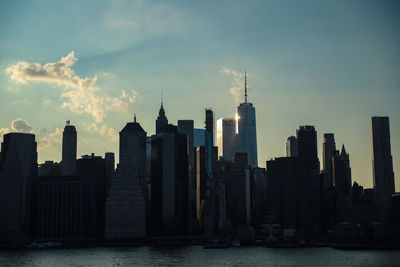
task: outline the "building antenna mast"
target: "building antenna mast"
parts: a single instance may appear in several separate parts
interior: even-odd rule
[[[247,103],[247,73],[245,70],[245,103]]]

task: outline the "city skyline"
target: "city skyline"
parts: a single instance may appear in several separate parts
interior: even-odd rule
[[[78,133],[78,156],[92,152],[103,155],[107,150],[118,154],[118,132],[136,114],[143,127],[149,134],[155,132],[154,121],[158,113],[160,92],[164,92],[164,108],[169,121],[176,124],[177,120],[193,119],[195,128],[203,128],[203,112],[206,107],[212,108],[216,118],[234,116],[236,107],[243,99],[244,68],[249,71],[249,99],[257,109],[257,136],[259,165],[264,168],[266,160],[285,155],[286,138],[294,134],[299,125],[314,125],[317,132],[319,158],[322,164],[322,141],[324,133],[334,133],[337,147],[345,146],[351,160],[353,179],[366,187],[372,187],[372,157],[370,123],[370,116],[389,116],[396,191],[399,191],[400,127],[399,111],[396,100],[400,99],[398,71],[400,37],[396,31],[399,24],[395,17],[395,4],[389,2],[383,5],[370,2],[332,5],[330,10],[320,4],[315,4],[316,15],[306,18],[310,13],[310,1],[296,7],[294,2],[288,13],[301,21],[295,28],[292,20],[286,23],[270,13],[286,8],[282,4],[274,3],[249,5],[218,3],[210,13],[222,13],[227,22],[212,20],[205,24],[210,15],[196,13],[196,4],[162,4],[117,1],[92,7],[103,23],[90,22],[91,14],[86,18],[83,13],[91,4],[71,4],[79,9],[73,17],[79,20],[68,25],[63,21],[73,8],[49,4],[44,11],[39,10],[43,4],[13,3],[5,1],[2,9],[0,48],[3,52],[0,56],[0,132],[15,130],[35,133],[37,137],[39,162],[47,160],[61,161],[61,134],[66,120],[70,118]],[[55,78],[26,76],[31,66],[19,62],[46,64],[60,62],[62,56],[73,78],[70,82],[61,82]],[[74,102],[74,81],[92,83],[92,90],[85,91],[83,102]],[[189,40],[193,35],[182,24],[185,20],[204,41],[197,44]],[[54,25],[42,25],[38,16],[51,17],[62,8]],[[51,35],[57,26],[65,30],[55,34],[57,47],[51,48]],[[124,10],[136,10],[138,21],[129,20]],[[27,17],[40,25],[23,25],[17,19]],[[102,103],[100,112],[86,109],[91,103]],[[151,27],[154,23],[148,21],[158,16],[159,28]],[[126,36],[113,45],[108,39],[110,34],[116,39]],[[27,33],[37,26],[44,26],[34,35]],[[260,6],[267,7],[265,15],[255,10]],[[83,37],[92,29],[94,35],[88,40]],[[254,18],[240,13],[245,7]],[[229,30],[221,39],[216,36],[225,29]],[[234,23],[238,16],[244,20],[243,24]],[[81,41],[71,38],[77,31]],[[244,33],[244,28],[253,29]],[[332,35],[324,34],[329,29]]]

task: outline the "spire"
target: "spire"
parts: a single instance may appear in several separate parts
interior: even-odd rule
[[[163,107],[163,91],[161,91],[161,107]]]
[[[136,123],[136,112],[134,115],[134,123]]]
[[[344,144],[342,144],[342,147],[340,155],[341,153],[341,156],[346,156],[347,154]]]
[[[247,73],[245,70],[245,103],[247,103]]]

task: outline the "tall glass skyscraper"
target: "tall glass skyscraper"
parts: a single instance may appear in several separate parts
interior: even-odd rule
[[[245,72],[245,102],[240,104],[237,109],[238,115],[238,152],[244,152],[248,154],[248,164],[253,167],[258,167],[257,145],[256,124],[256,120],[255,109],[252,103],[247,102],[247,78]]]
[[[217,120],[217,136],[218,156],[223,157],[227,160],[232,160],[234,154],[237,150],[237,144],[236,123],[236,119],[232,118],[221,118]]]

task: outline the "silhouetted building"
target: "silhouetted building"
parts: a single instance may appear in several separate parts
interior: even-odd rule
[[[375,190],[372,188],[368,188],[364,189],[364,200],[366,204],[371,205],[375,205],[375,201],[376,197]]]
[[[217,164],[215,174],[216,179],[225,186],[226,203],[226,207],[219,207],[219,209],[226,209],[226,215],[228,219],[230,219],[232,230],[237,234],[241,227],[249,227],[251,222],[251,196],[250,173],[246,157],[246,153],[236,153],[232,161],[224,160],[218,161]]]
[[[156,134],[161,133],[164,129],[165,126],[168,125],[168,120],[166,116],[165,115],[165,111],[163,106],[163,102],[161,102],[161,106],[159,112],[159,114],[156,121]]]
[[[195,128],[194,131],[194,147],[205,146],[205,129],[199,129]]]
[[[196,183],[194,165],[195,157],[194,152],[195,154],[194,145],[194,120],[178,120],[178,133],[186,135],[187,139],[187,145],[188,167],[188,218],[189,230],[192,231],[193,227],[194,220],[196,216],[196,210],[195,206],[196,198],[196,191],[195,187]]]
[[[39,165],[38,172],[39,176],[61,176],[61,164],[56,162],[50,161],[45,161],[45,162]]]
[[[112,176],[114,172],[115,168],[115,158],[114,153],[110,152],[106,152],[105,154],[106,168],[106,184],[107,194],[111,186],[111,182]]]
[[[277,215],[277,222],[280,226],[282,230],[287,229],[295,229],[295,234],[297,238],[304,239],[314,238],[319,233],[320,223],[319,200],[319,195],[314,192],[315,177],[311,175],[305,164],[301,159],[293,157],[282,157],[267,161],[267,191],[268,205],[267,210],[271,213]]]
[[[77,176],[47,176],[43,177],[39,177],[38,186],[38,196],[36,232],[35,238],[42,241],[57,240],[74,240],[94,238],[96,234],[96,214],[93,185],[85,182],[83,177]]]
[[[186,234],[188,230],[188,167],[187,144],[187,136],[184,134],[178,134],[177,126],[167,125],[162,133],[156,134],[151,137],[152,146],[151,151],[152,156],[151,167],[151,208],[152,234],[157,235],[179,235]]]
[[[205,161],[207,173],[206,184],[206,188],[205,203],[202,215],[202,218],[204,233],[207,236],[211,236],[215,234],[217,229],[217,201],[216,188],[218,185],[215,179],[215,172],[215,164],[218,156],[217,147],[214,147],[214,112],[210,109],[205,109],[205,134],[204,138],[205,148]]]
[[[196,211],[197,209],[196,215],[200,225],[202,225],[202,216],[205,204],[206,192],[207,171],[206,162],[206,150],[205,146],[198,146],[200,147],[196,147]]]
[[[392,222],[395,226],[396,225],[400,226],[400,193],[396,193],[391,196],[392,206]]]
[[[251,194],[252,198],[252,219],[254,227],[259,229],[264,222],[265,224],[265,216],[267,208],[267,185],[266,168],[254,168],[252,176],[254,177],[254,181],[252,184],[252,190]]]
[[[38,169],[37,166],[37,144],[35,140],[35,135],[22,133],[10,133],[5,135],[1,145],[0,178],[0,242],[17,243],[26,241],[32,231],[32,228],[34,219],[31,211],[34,210],[34,197],[35,192],[31,190],[31,186],[37,178]]]
[[[145,236],[146,230],[145,191],[145,186],[144,182],[146,171],[146,140],[147,134],[136,120],[136,115],[133,122],[128,122],[120,133],[120,160],[115,173],[112,178],[112,181],[106,204],[106,210],[105,239],[124,239],[141,238]]]
[[[100,240],[104,238],[105,212],[105,205],[107,197],[107,188],[108,170],[107,161],[100,156],[95,156],[93,152],[91,155],[85,155],[77,160],[77,174],[82,177],[83,181],[87,184],[91,186],[93,190],[94,196],[95,211],[91,213],[93,213],[93,219],[95,230],[95,237]]]
[[[136,114],[134,117],[134,122],[128,122],[125,127],[121,130],[120,135],[120,147],[119,162],[122,167],[126,165],[132,165],[135,170],[139,176],[142,183],[145,181],[146,173],[146,142],[147,134],[136,120]]]
[[[352,188],[352,192],[351,196],[352,200],[352,205],[354,206],[358,206],[363,204],[364,196],[364,191],[363,186],[359,185],[358,183],[354,181]]]
[[[255,109],[252,103],[247,102],[247,85],[246,74],[245,77],[245,102],[240,104],[237,109],[238,117],[238,152],[243,152],[247,153],[248,157],[248,162],[250,166],[254,167],[258,166],[257,141],[256,126],[256,116]]]
[[[375,193],[375,203],[380,214],[380,216],[383,221],[387,221],[391,213],[390,202],[391,196],[395,193],[395,189],[392,157],[391,152],[390,138],[389,117],[372,117],[371,120],[372,144],[373,181]]]
[[[332,161],[332,168],[333,180],[335,188],[341,193],[345,195],[350,195],[351,189],[351,177],[349,173],[348,160],[348,155],[345,151],[343,146],[341,155],[338,150],[335,151],[331,161]]]
[[[289,157],[298,157],[298,149],[297,140],[295,136],[291,136],[287,138],[286,147],[286,156]]]
[[[302,166],[305,170],[306,174],[299,190],[306,192],[309,196],[309,201],[310,209],[306,208],[302,206],[307,214],[304,218],[311,218],[312,222],[312,229],[314,234],[318,234],[320,230],[320,221],[321,217],[320,213],[321,209],[321,186],[320,167],[317,148],[317,133],[314,128],[314,126],[300,126],[296,132],[298,147],[299,158]]]
[[[323,143],[323,170],[324,174],[323,185],[324,188],[331,186],[333,186],[333,176],[332,161],[332,157],[333,157],[336,150],[336,146],[335,142],[334,135],[333,133],[326,133],[324,134]]]
[[[221,118],[217,120],[217,139],[218,153],[218,157],[222,157],[227,160],[232,160],[234,154],[237,150],[237,143],[236,124],[236,120],[233,118]]]
[[[70,121],[68,120],[65,127],[64,126],[62,145],[62,159],[61,163],[62,167],[62,175],[70,176],[76,174],[76,168],[77,146],[77,133],[75,127],[76,126],[70,125]]]
[[[315,130],[314,126],[300,126],[298,130],[296,131],[298,147],[298,152],[299,156],[304,162],[309,169],[315,170],[319,172],[320,166],[318,158],[317,143],[317,133]]]

